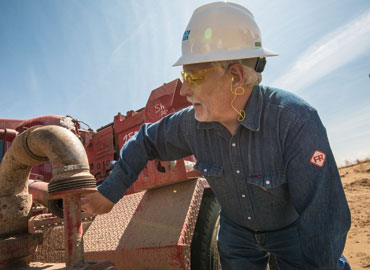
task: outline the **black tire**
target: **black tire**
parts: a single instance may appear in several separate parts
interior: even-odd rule
[[[202,201],[191,246],[191,269],[196,270],[219,270],[221,269],[219,257],[217,247],[217,243],[216,239],[219,226],[219,216],[220,206],[213,193],[210,189],[206,189],[204,192]]]
[[[221,268],[216,239],[219,227],[219,218],[220,206],[212,191],[209,189],[205,189],[197,221],[191,246],[191,270],[221,270]],[[270,256],[268,269],[273,270],[280,270],[275,256]]]

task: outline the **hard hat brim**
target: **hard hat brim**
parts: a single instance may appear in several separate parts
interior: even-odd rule
[[[248,48],[244,50],[236,50],[232,51],[228,50],[220,50],[209,52],[202,54],[186,54],[181,56],[173,65],[174,66],[202,63],[233,60],[242,59],[262,57],[278,56],[278,54],[268,49],[262,48],[257,48],[252,50]]]

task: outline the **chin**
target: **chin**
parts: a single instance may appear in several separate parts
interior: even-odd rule
[[[214,121],[211,116],[209,112],[201,107],[194,107],[195,111],[195,119],[200,122],[210,122]]]
[[[200,122],[204,122],[204,117],[203,119],[202,115],[197,115],[199,114],[195,113],[195,119]]]
[[[211,122],[214,120],[212,120],[206,115],[198,115],[196,112],[195,115],[195,119],[200,122]]]

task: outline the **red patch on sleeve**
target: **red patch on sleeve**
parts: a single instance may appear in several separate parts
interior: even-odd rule
[[[311,163],[319,167],[323,167],[326,159],[326,154],[323,153],[323,152],[316,150],[313,154],[310,160]]]

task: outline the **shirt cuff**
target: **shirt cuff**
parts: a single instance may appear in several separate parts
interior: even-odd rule
[[[128,187],[124,182],[124,181],[127,177],[118,166],[120,164],[116,164],[111,172],[111,173],[107,179],[103,181],[103,183],[97,187],[98,191],[105,197],[114,203],[117,203],[123,196]]]

